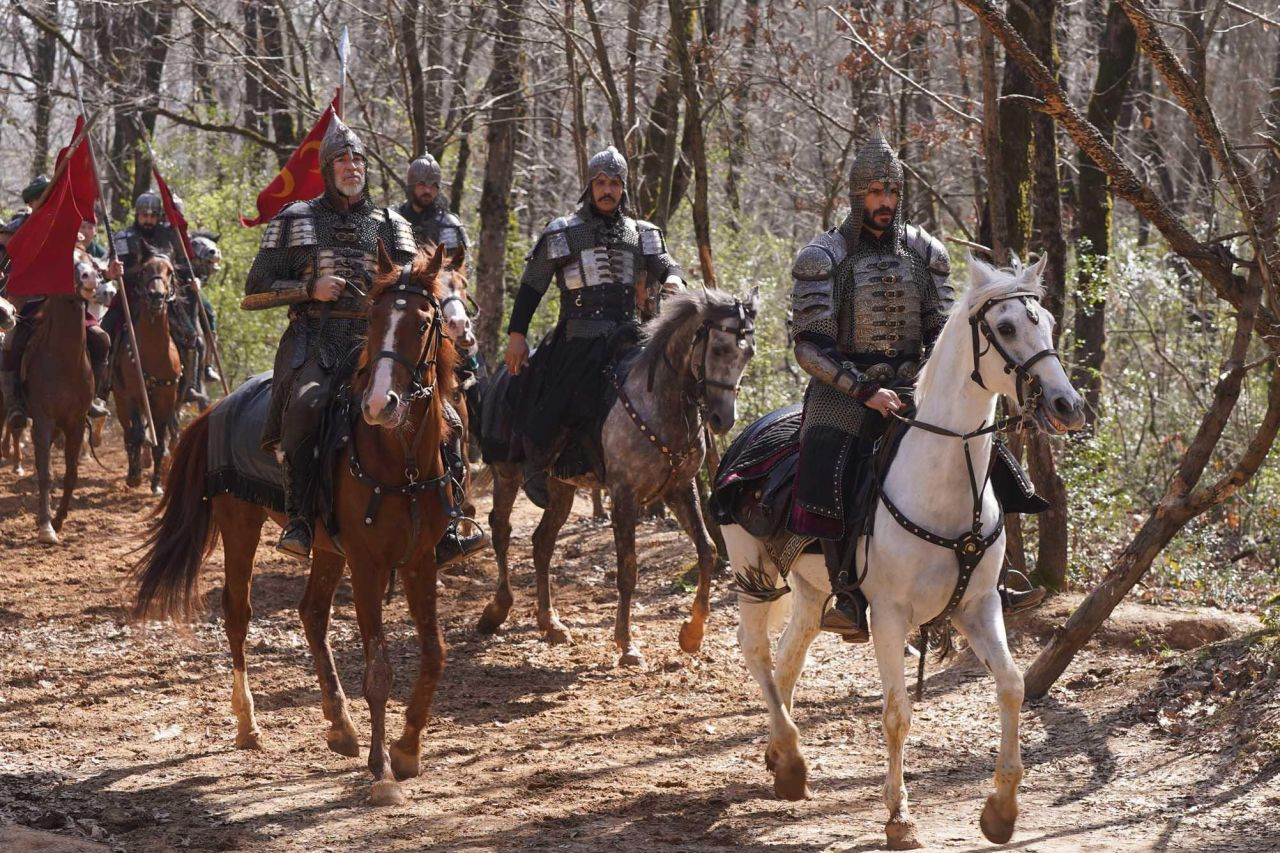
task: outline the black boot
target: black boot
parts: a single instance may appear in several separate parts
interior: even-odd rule
[[[26,427],[28,420],[20,393],[17,371],[0,371],[0,394],[3,398],[7,413],[6,423],[9,428],[15,432]]]
[[[310,490],[310,470],[305,466],[292,466],[286,458],[283,467],[285,491],[285,509],[288,520],[276,547],[277,551],[304,560],[309,559],[313,540],[312,528],[309,519],[311,514],[304,508],[308,503],[307,496]]]
[[[181,351],[183,389],[178,396],[181,403],[192,403],[202,410],[206,409],[210,404],[209,398],[201,389],[201,374],[199,370],[199,351],[194,346]]]
[[[998,589],[1003,611],[1007,613],[1015,613],[1036,607],[1043,601],[1048,591],[1043,586],[1033,586],[1028,578],[1020,572],[1013,570],[1009,570],[1008,575],[1016,576],[1026,588],[1022,590],[1012,590],[1003,582]]]
[[[442,569],[465,558],[490,544],[491,538],[486,530],[482,528],[472,519],[460,517],[459,522],[469,522],[473,532],[465,536],[459,533],[457,524],[451,525],[440,543],[436,546],[435,553],[437,568]]]
[[[832,607],[823,614],[821,628],[841,635],[846,642],[865,643],[871,639],[867,614],[867,601],[861,590],[850,586],[847,571],[844,565],[841,543],[833,540],[820,540],[832,587]]]

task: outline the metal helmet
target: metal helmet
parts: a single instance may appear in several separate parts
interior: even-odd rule
[[[440,185],[442,178],[442,169],[434,157],[429,152],[425,152],[409,163],[407,174],[407,184],[411,193],[413,187],[419,183]]]
[[[350,152],[353,156],[357,155],[363,158],[367,155],[365,146],[351,128],[346,125],[338,116],[334,114],[321,143],[319,157],[322,170],[344,153]]]
[[[24,204],[30,205],[42,195],[50,183],[50,181],[45,175],[40,175],[35,178],[22,190],[21,197]]]
[[[886,184],[895,183],[902,187],[904,179],[904,166],[878,128],[872,138],[863,143],[857,150],[850,171],[850,215],[860,223],[864,212],[864,198],[870,183],[878,181]],[[902,228],[903,201],[901,197],[890,227],[899,236]]]
[[[158,216],[163,215],[163,203],[159,195],[150,191],[145,191],[137,196],[135,200],[135,216],[140,213],[147,212],[155,213]]]
[[[597,153],[589,159],[587,171],[588,184],[601,175],[620,178],[625,184],[628,177],[628,165],[624,157],[613,145]]]
[[[614,146],[610,146],[592,156],[588,162],[587,175],[587,184],[580,199],[584,203],[592,201],[591,184],[598,176],[618,177],[623,183],[623,191],[618,207],[618,211],[625,211],[629,201],[627,182],[629,171],[627,161],[619,151]]]

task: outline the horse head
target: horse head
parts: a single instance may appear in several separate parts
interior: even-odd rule
[[[1,296],[0,298],[0,333],[6,333],[15,329],[17,318],[17,312],[14,306]]]
[[[196,269],[196,274],[203,280],[208,280],[220,270],[223,257],[218,243],[220,235],[205,231],[199,231],[192,234],[191,241],[193,252],[192,262]]]
[[[144,242],[139,279],[139,294],[145,301],[152,316],[156,317],[165,312],[168,302],[177,297],[173,286],[174,266],[169,256]]]
[[[477,342],[472,323],[473,319],[467,309],[467,303],[471,298],[468,291],[465,248],[460,246],[447,255],[441,273],[441,278],[445,288],[445,295],[441,304],[445,332],[459,351],[470,352],[476,347]],[[423,248],[427,254],[432,254],[436,247],[428,245]]]
[[[1015,260],[1010,268],[999,269],[970,258],[970,281],[961,307],[964,316],[950,319],[947,327],[967,323],[972,354],[971,379],[992,392],[1016,399],[1025,417],[1046,432],[1054,434],[1081,429],[1085,424],[1084,401],[1070,382],[1054,348],[1053,330],[1054,318],[1040,302],[1044,290],[1041,280],[1047,257],[1028,267]]]
[[[85,302],[91,302],[95,299],[101,280],[101,276],[97,267],[89,255],[77,252],[74,267],[74,272],[76,287],[76,295]]]
[[[369,327],[355,387],[361,393],[361,408],[364,419],[369,425],[390,428],[402,426],[412,402],[453,392],[456,351],[443,332],[443,313],[441,306],[446,291],[442,276],[445,266],[445,249],[439,246],[431,255],[421,250],[413,261],[399,268],[395,265],[383,244],[379,243],[377,272],[370,292]]]
[[[758,290],[754,289],[745,301],[719,290],[683,291],[663,300],[661,314],[644,325],[647,358],[664,360],[673,365],[686,364],[683,374],[686,399],[696,404],[712,431],[719,435],[729,432],[736,421],[736,396],[744,371],[755,352],[754,323],[759,304]]]

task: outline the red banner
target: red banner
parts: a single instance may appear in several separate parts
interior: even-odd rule
[[[178,234],[187,253],[188,259],[194,259],[195,255],[194,249],[188,236],[188,227],[184,216],[174,203],[172,193],[154,163],[152,169],[162,201],[166,217],[170,225]]]
[[[266,223],[288,204],[298,200],[314,198],[323,192],[324,184],[320,169],[319,152],[321,142],[330,123],[331,117],[336,113],[341,95],[340,89],[331,103],[276,177],[257,197],[258,218],[251,220],[241,217],[239,222],[246,227],[252,227]]]
[[[74,293],[76,288],[74,269],[74,248],[82,221],[96,221],[94,206],[99,196],[88,139],[85,135],[72,153],[67,147],[59,151],[54,181],[46,192],[40,205],[11,238],[6,247],[11,262],[7,289],[11,297]],[[72,141],[82,132],[84,116],[78,118]]]

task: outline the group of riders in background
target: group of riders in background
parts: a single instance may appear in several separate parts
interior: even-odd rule
[[[910,413],[910,389],[953,304],[948,255],[943,243],[903,218],[903,165],[879,134],[858,148],[850,177],[851,213],[840,225],[808,241],[793,261],[792,328],[794,361],[811,376],[804,398],[802,444],[786,525],[791,534],[816,539],[826,559],[834,593],[822,626],[855,642],[868,639],[866,604],[849,573],[850,551],[863,527],[860,511],[874,447],[893,416]],[[608,463],[600,443],[601,421],[614,401],[608,368],[642,345],[638,327],[687,285],[659,227],[630,215],[627,160],[612,146],[590,158],[586,185],[573,210],[549,223],[530,253],[510,312],[501,401],[471,415],[471,428],[488,461],[521,464],[527,494],[544,505],[547,475],[564,480],[591,474],[605,483]],[[441,166],[427,153],[408,164],[405,201],[394,208],[375,205],[367,190],[365,145],[336,115],[319,147],[324,193],[288,205],[269,221],[245,283],[244,309],[287,308],[289,321],[275,357],[269,413],[260,443],[282,459],[285,525],[277,549],[305,560],[311,553],[316,527],[321,425],[331,400],[350,379],[352,341],[363,341],[368,327],[369,295],[381,251],[406,270],[423,248],[444,247],[453,265],[465,263],[468,235],[441,192]],[[124,298],[138,299],[145,260],[159,253],[171,257],[180,284],[170,330],[183,364],[179,400],[207,408],[206,382],[217,380],[199,318],[202,302],[210,335],[217,335],[213,308],[201,291],[222,262],[215,234],[195,232],[189,264],[154,192],[136,198],[133,223],[115,235],[115,261],[109,262],[90,222],[83,227],[75,251],[96,393],[89,415],[103,419],[112,359],[121,351]],[[11,425],[25,420],[20,369],[41,299],[20,306],[21,322],[5,339],[0,384]],[[526,339],[535,310],[553,281],[560,293],[558,322],[534,348]],[[447,564],[485,545],[488,537],[478,529],[470,537],[454,536],[438,548],[438,564]],[[456,340],[472,383],[490,381],[473,339]],[[1025,488],[1000,495],[1008,511],[1036,511],[1044,507]],[[1006,608],[1037,604],[1044,591],[1001,591]],[[441,449],[448,469],[455,470],[463,457],[457,428]],[[1027,483],[1012,457],[1000,457],[1006,471],[993,482]],[[48,181],[39,177],[22,192],[25,205],[37,204]],[[0,229],[0,246],[22,225],[28,210]]]

